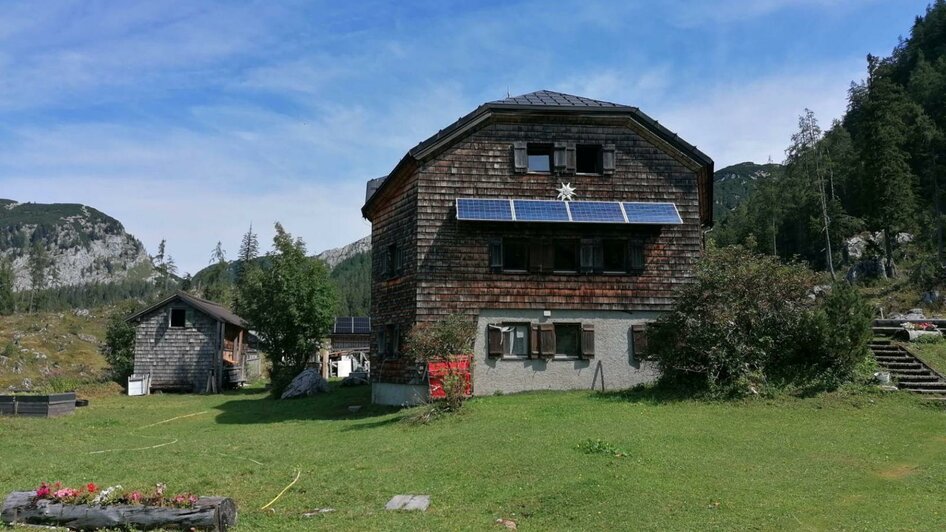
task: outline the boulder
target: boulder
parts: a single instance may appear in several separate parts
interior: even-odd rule
[[[303,371],[292,380],[290,384],[282,394],[281,399],[295,398],[309,396],[319,393],[324,393],[329,391],[328,381],[320,376],[314,369],[308,368]]]
[[[847,281],[852,284],[870,279],[887,279],[886,270],[883,263],[883,259],[877,257],[864,259],[859,260],[850,268],[846,275]]]

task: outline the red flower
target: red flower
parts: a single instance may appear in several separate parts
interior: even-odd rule
[[[91,493],[95,493],[97,488],[97,487],[94,483],[90,482],[91,483],[88,483],[86,487],[88,492]]]
[[[45,482],[42,482],[40,486],[36,491],[36,498],[47,498],[50,494],[50,489]]]

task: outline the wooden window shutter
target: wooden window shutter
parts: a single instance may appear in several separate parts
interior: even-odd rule
[[[548,239],[543,239],[542,242],[543,266],[542,272],[549,272],[553,271],[554,267],[555,250],[552,241]]]
[[[542,240],[538,239],[530,240],[529,261],[529,270],[535,273],[544,271],[544,249]]]
[[[647,338],[646,329],[646,325],[632,325],[632,332],[633,354],[636,359],[646,358],[648,354]]]
[[[575,143],[567,143],[565,151],[565,172],[569,174],[574,174],[576,171],[577,162],[576,153],[576,148]]]
[[[530,337],[529,348],[530,358],[538,358],[540,354],[540,341],[539,324],[530,324]]]
[[[594,240],[594,255],[593,268],[595,272],[602,272],[604,269],[604,248],[602,239],[598,238]]]
[[[528,169],[527,142],[513,142],[514,164],[514,169],[516,173],[526,173]]]
[[[493,357],[501,357],[503,354],[502,335],[502,331],[501,327],[494,325],[487,325],[487,332],[488,356]]]
[[[194,327],[195,317],[195,311],[191,308],[187,308],[185,311],[185,327],[190,328]]]
[[[544,357],[553,357],[556,351],[556,342],[554,324],[549,323],[539,324],[540,342],[540,354]]]
[[[388,277],[389,273],[389,265],[390,255],[388,248],[384,248],[380,254],[380,267],[381,277],[384,278]]]
[[[643,242],[633,239],[629,241],[628,252],[628,267],[631,272],[639,272],[643,270],[645,264],[644,257]]]
[[[384,356],[386,353],[386,343],[385,339],[384,328],[382,327],[377,334],[377,351],[379,355]]]
[[[583,273],[592,273],[595,269],[595,239],[581,239],[580,256],[580,271]]]
[[[566,144],[563,142],[555,142],[554,147],[553,157],[554,171],[557,173],[564,173],[566,170]]]
[[[497,273],[501,271],[503,266],[502,257],[502,240],[498,239],[494,239],[489,242],[489,262],[491,271]]]
[[[403,246],[396,246],[395,251],[395,259],[396,267],[395,269],[397,274],[400,274],[404,272],[406,264],[405,255],[405,251]]]
[[[594,324],[582,324],[581,335],[581,356],[589,358],[594,357],[595,351],[595,343]]]
[[[603,145],[602,154],[602,174],[614,174],[616,164],[615,161],[615,147],[613,144]]]

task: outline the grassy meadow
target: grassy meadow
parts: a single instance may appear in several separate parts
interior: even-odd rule
[[[31,489],[44,480],[144,488],[163,481],[169,490],[231,496],[240,508],[239,530],[498,530],[497,519],[515,520],[520,530],[893,529],[933,530],[946,528],[946,411],[904,393],[834,393],[811,398],[718,403],[661,398],[646,390],[611,394],[587,392],[520,394],[473,399],[463,414],[420,426],[403,421],[412,411],[369,406],[369,388],[336,388],[328,395],[292,401],[274,401],[257,388],[213,396],[171,395],[100,397],[68,417],[57,419],[0,418],[0,492]],[[433,502],[427,513],[386,512],[383,505],[395,494],[430,494]],[[267,511],[260,510],[300,472],[299,481]],[[588,439],[602,441],[591,447],[622,450],[627,456],[586,452]],[[314,518],[301,514],[322,508],[335,509]],[[348,405],[366,405],[360,412],[350,413]]]

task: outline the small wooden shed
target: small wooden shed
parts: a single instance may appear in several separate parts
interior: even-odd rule
[[[207,393],[218,392],[225,386],[238,386],[243,384],[253,370],[248,364],[248,359],[258,359],[258,354],[251,346],[251,337],[244,320],[223,306],[180,291],[126,318],[136,327],[134,373],[138,375],[149,375],[151,389],[186,391]]]

